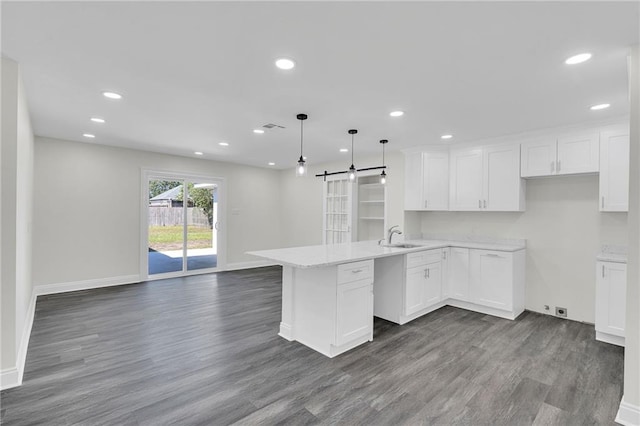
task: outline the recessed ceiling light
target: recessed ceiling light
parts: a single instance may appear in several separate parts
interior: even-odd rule
[[[565,60],[565,64],[573,65],[576,64],[582,63],[588,60],[592,57],[592,53],[583,53],[572,56]]]
[[[122,97],[123,96],[119,94],[114,92],[103,92],[103,96],[104,96],[110,99],[121,99]]]
[[[101,118],[96,117],[92,117],[90,120],[93,122],[98,123],[105,123],[105,120]]]
[[[195,151],[194,154],[200,156],[204,155],[203,154],[203,152],[197,151]]]
[[[600,110],[605,109],[610,107],[610,104],[606,103],[602,104],[595,105],[590,107],[591,110]]]
[[[391,111],[389,115],[393,117],[399,117],[405,114],[404,113],[403,111]]]
[[[454,136],[450,134],[444,134],[446,135],[442,135],[441,138],[442,139],[450,139]]]
[[[275,166],[275,163],[273,162],[269,162],[268,165],[273,166]]]
[[[254,129],[253,132],[257,134],[263,134],[264,132],[264,130],[260,129]]]
[[[341,147],[340,152],[345,153],[349,151],[347,148],[342,148]]]
[[[229,146],[229,143],[225,142],[219,142],[219,145],[222,146]]]
[[[289,70],[294,68],[296,63],[292,60],[287,58],[280,58],[275,61],[275,65],[279,68],[285,70]]]
[[[88,138],[93,138],[97,137],[93,134],[86,133],[82,135],[85,137]]]

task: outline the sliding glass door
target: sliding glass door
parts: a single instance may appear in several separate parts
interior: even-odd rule
[[[214,271],[219,267],[220,247],[219,241],[220,227],[220,199],[222,181],[213,179],[203,179],[195,177],[167,175],[150,175],[146,179],[147,195],[145,205],[147,222],[146,231],[146,241],[147,275],[151,278],[160,278],[173,276],[188,275],[192,273]]]

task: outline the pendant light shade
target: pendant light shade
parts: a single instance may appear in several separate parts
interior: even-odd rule
[[[382,143],[382,163],[383,167],[385,167],[385,146],[388,142],[388,140],[384,139],[379,141],[381,145]],[[380,184],[386,184],[387,176],[384,168],[380,176]]]
[[[303,154],[303,122],[309,117],[305,114],[299,114],[295,117],[300,121],[301,136],[300,137],[300,156],[296,168],[296,177],[302,177],[306,176],[307,172],[306,162],[305,162]]]
[[[355,182],[357,175],[357,171],[353,163],[354,153],[354,136],[358,131],[355,129],[351,129],[347,132],[351,135],[351,151],[352,163],[348,170],[348,178],[350,182]]]

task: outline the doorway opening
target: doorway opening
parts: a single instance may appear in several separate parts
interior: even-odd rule
[[[148,174],[143,181],[145,188],[145,235],[143,239],[145,248],[144,259],[144,275],[153,279],[187,275],[218,270],[221,265],[221,246],[220,242],[222,181],[218,179],[162,174]]]

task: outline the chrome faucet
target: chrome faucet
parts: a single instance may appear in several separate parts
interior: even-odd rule
[[[388,244],[391,244],[392,242],[392,238],[394,234],[402,234],[401,230],[395,229],[399,227],[399,225],[395,225],[395,226],[390,227],[387,232],[388,238]]]

